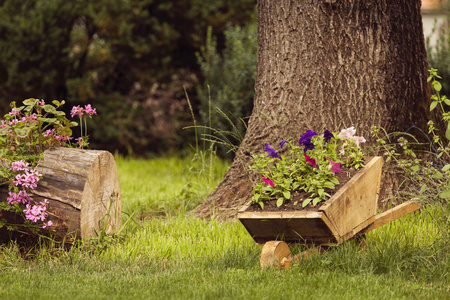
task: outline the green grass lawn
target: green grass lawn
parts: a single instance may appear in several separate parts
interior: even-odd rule
[[[194,161],[173,157],[147,160],[116,157],[122,192],[124,226],[119,237],[101,237],[66,251],[44,246],[32,256],[22,258],[15,244],[0,247],[0,299],[253,299],[450,299],[450,255],[449,230],[450,208],[440,205],[434,205],[372,231],[367,236],[367,246],[363,249],[351,242],[345,243],[327,252],[296,264],[290,270],[262,269],[258,266],[261,246],[257,246],[240,223],[195,219],[184,214],[197,205],[219,182],[228,165],[220,160],[209,166],[209,160],[201,158]],[[302,251],[301,247],[292,247],[293,254]]]

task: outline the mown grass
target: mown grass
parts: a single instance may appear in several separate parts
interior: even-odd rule
[[[450,299],[450,242],[449,224],[450,212],[448,206],[434,205],[379,228],[367,234],[367,246],[362,249],[353,242],[345,243],[327,252],[296,264],[290,270],[262,269],[258,266],[261,246],[257,246],[240,223],[196,219],[184,214],[197,200],[194,196],[196,187],[204,194],[217,183],[209,171],[199,175],[189,168],[191,161],[172,157],[166,159],[148,160],[116,158],[121,182],[123,207],[126,214],[141,216],[136,222],[126,222],[120,237],[112,237],[90,241],[66,251],[59,250],[44,246],[32,256],[24,257],[14,244],[0,248],[0,299],[59,299],[63,298],[90,299],[291,299]],[[214,167],[214,176],[219,178],[228,164],[220,162],[224,167]],[[294,253],[302,251],[302,247],[292,247]]]

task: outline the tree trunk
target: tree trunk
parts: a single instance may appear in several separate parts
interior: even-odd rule
[[[58,241],[64,239],[69,242],[73,238],[93,237],[101,229],[108,233],[117,232],[120,226],[121,203],[120,198],[120,188],[115,161],[111,153],[106,151],[65,148],[52,148],[45,151],[43,161],[38,164],[37,170],[44,175],[40,180],[37,187],[31,192],[32,200],[38,203],[47,199],[49,203],[48,210],[48,219],[55,224],[48,229],[43,229],[42,233],[50,231],[53,238]],[[8,214],[7,218],[10,223],[17,224],[23,223],[23,218],[15,214]],[[10,233],[1,227],[0,232],[0,241],[8,241]],[[0,199],[6,199],[8,190],[3,188],[0,192]]]
[[[321,133],[325,129],[336,132],[354,125],[358,133],[373,143],[370,130],[373,125],[384,127],[388,132],[403,131],[414,125],[425,129],[428,118],[428,102],[430,90],[427,84],[427,63],[419,0],[356,0],[352,1],[336,0],[271,1],[258,0],[258,56],[254,106],[247,132],[229,171],[217,188],[195,212],[200,216],[215,215],[225,219],[234,217],[238,208],[251,198],[251,186],[246,174],[247,160],[243,153],[247,151],[253,152],[262,150],[264,143],[274,145],[284,138],[297,138],[308,129]]]

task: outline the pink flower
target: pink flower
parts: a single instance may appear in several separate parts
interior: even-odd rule
[[[313,167],[317,167],[317,163],[316,163],[315,159],[312,158],[308,155],[304,154],[304,155],[306,162],[306,163],[310,163]]]
[[[70,114],[72,118],[77,115],[80,119],[83,115],[84,109],[82,107],[78,106],[74,106],[72,109]]]
[[[43,228],[49,227],[53,225],[53,223],[50,219],[46,224],[44,221],[42,229]]]
[[[36,188],[39,180],[43,175],[39,173],[36,169],[28,170],[29,169],[25,170],[25,174],[20,174],[16,175],[15,180],[12,182],[17,186],[21,186],[32,189]]]
[[[30,199],[30,197],[25,190],[22,190],[17,193],[11,192],[9,192],[9,196],[7,199],[9,205],[18,204],[25,204],[29,203]]]
[[[49,200],[45,199],[44,202],[41,202],[37,205],[35,205],[31,206],[31,204],[27,204],[25,211],[24,209],[26,219],[30,220],[35,223],[40,220],[40,221],[44,221],[47,216],[47,212],[46,212],[48,201]]]
[[[85,113],[89,116],[96,115],[97,113],[95,108],[92,108],[91,104],[87,104],[84,109]]]
[[[76,137],[76,140],[80,148],[82,147],[83,143],[83,138],[82,137],[78,137],[77,139]]]
[[[329,170],[333,173],[342,173],[342,171],[340,167],[340,164],[342,163],[333,162],[330,158],[326,157],[328,159],[329,163]]]
[[[273,182],[269,179],[265,178],[262,174],[261,177],[266,184],[268,184],[273,187],[275,186]]]
[[[15,107],[13,108],[12,109],[10,113],[9,111],[9,115],[12,116],[20,116],[20,111]]]
[[[11,165],[10,170],[17,171],[21,171],[28,170],[28,166],[30,165],[23,160],[18,160],[20,161],[15,161],[11,163]]]

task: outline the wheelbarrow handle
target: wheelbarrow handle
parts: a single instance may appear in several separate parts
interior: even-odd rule
[[[416,201],[412,200],[403,203],[378,215],[376,215],[373,223],[372,223],[357,234],[364,234],[372,230],[406,215],[417,210],[421,208],[421,204]]]

